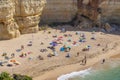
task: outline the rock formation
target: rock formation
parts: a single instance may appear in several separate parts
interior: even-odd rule
[[[99,22],[99,24],[102,23],[119,24],[120,26],[120,1],[118,0],[0,0],[0,40],[3,39],[9,39],[14,38],[20,36],[20,34],[30,33],[37,32],[38,30],[38,24],[40,20],[42,23],[46,23],[46,24],[58,22],[59,23],[65,22],[69,22],[75,18],[76,14],[78,14],[77,17],[77,19],[75,23],[77,22],[81,22],[82,24],[86,24],[86,20],[88,22],[90,22],[85,19],[86,18],[87,18],[93,22]],[[89,23],[86,25],[89,26]],[[45,5],[46,2],[46,7]],[[80,19],[81,21],[78,20]]]
[[[101,4],[99,5],[102,11],[102,13],[101,18],[102,22],[106,23],[107,22],[112,24],[116,24],[120,25],[120,0],[109,0],[105,1]]]
[[[12,38],[17,37],[20,35],[19,28],[15,21],[14,17],[13,19],[14,15],[15,9],[14,3],[10,0],[0,0],[0,39],[8,39]]]
[[[22,33],[26,33],[37,32],[38,30],[38,24],[40,20],[40,16],[42,13],[43,8],[45,5],[45,0],[15,0],[15,18],[18,25],[20,29],[21,34]]]
[[[43,23],[47,23],[47,24],[56,22],[60,23],[59,22],[61,23],[64,22],[68,22],[72,20],[73,19],[77,12],[77,0],[47,0],[47,2],[46,6],[43,11],[42,17],[41,18],[41,22]]]
[[[20,36],[20,33],[23,33],[21,34],[26,33],[37,32],[38,30],[38,24],[40,20],[40,16],[42,13],[43,7],[44,9],[45,3],[47,1],[43,0],[0,0],[0,39],[9,39],[14,38]]]
[[[101,1],[100,3],[100,0],[78,0],[78,14],[83,15],[87,17],[92,20],[96,20],[99,13],[98,11],[99,5],[99,4],[105,0],[101,0]]]
[[[106,24],[104,23],[116,24],[120,24],[119,21],[120,23],[120,1],[118,0],[77,0],[78,2],[78,15],[82,15],[87,18],[93,21],[93,25],[94,23],[100,25],[98,26],[102,26],[101,23]],[[79,21],[79,19],[81,19],[81,17],[79,18],[78,16],[78,19],[76,23],[80,22]]]

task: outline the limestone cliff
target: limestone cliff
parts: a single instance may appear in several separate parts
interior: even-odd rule
[[[107,22],[112,24],[116,24],[120,25],[120,0],[110,0],[112,1],[106,0],[108,1],[105,1],[99,5],[102,10],[101,18],[102,22]]]
[[[78,2],[78,16],[79,14],[78,19],[75,23],[78,24],[79,21],[81,21],[81,17],[79,18],[80,15],[82,15],[87,18],[93,21],[93,25],[94,23],[100,25],[98,26],[102,26],[101,23],[105,24],[104,23],[116,24],[120,24],[119,21],[120,23],[120,1],[118,0],[77,0]]]
[[[38,24],[40,20],[43,23],[50,24],[48,23],[63,22],[68,22],[75,19],[76,14],[78,14],[78,19],[76,22],[81,22],[85,24],[86,24],[86,20],[84,23],[84,19],[81,18],[85,17],[89,19],[94,22],[98,22],[118,24],[120,25],[120,1],[118,0],[0,0],[0,40],[3,39],[9,39],[14,38],[20,36],[20,34],[36,32],[38,31]],[[81,21],[79,21],[80,18]]]
[[[22,33],[26,33],[37,32],[38,30],[38,24],[40,20],[40,16],[42,13],[42,11],[45,5],[45,0],[15,0],[15,18],[18,25],[20,29],[21,34]]]
[[[15,9],[14,3],[10,0],[0,0],[0,39],[8,39],[12,38],[17,37],[20,35],[19,28],[15,21],[14,17],[13,19],[14,15]]]
[[[26,33],[37,32],[38,30],[38,24],[40,20],[40,16],[45,5],[45,2],[47,1],[43,0],[0,0],[0,39],[9,39],[14,38],[20,36],[20,33]]]
[[[99,9],[99,5],[106,0],[78,0],[78,14],[83,15],[94,21],[97,19],[99,12],[100,14]]]
[[[77,12],[77,0],[47,0],[46,6],[43,11],[43,13],[41,19],[42,24],[43,23],[47,23],[60,22],[68,22],[72,20]]]

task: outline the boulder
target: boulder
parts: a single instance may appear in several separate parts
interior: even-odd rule
[[[114,27],[112,26],[108,23],[106,23],[104,27],[104,28],[107,32],[111,32],[116,31],[117,27]]]
[[[104,29],[108,32],[110,32],[112,28],[109,23],[106,23],[104,27]]]

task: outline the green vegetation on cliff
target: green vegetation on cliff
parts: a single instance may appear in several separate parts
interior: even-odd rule
[[[5,72],[2,72],[0,75],[0,80],[32,80],[32,78],[28,76],[24,75],[17,74],[13,74],[13,75],[12,77],[9,73]]]

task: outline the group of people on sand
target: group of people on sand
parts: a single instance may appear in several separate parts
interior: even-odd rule
[[[43,53],[48,51],[49,48],[52,52],[53,53],[50,53],[46,56],[48,57],[57,56],[58,54],[56,48],[57,45],[62,44],[63,45],[60,49],[61,53],[62,51],[66,52],[66,56],[64,57],[69,58],[71,57],[70,53],[71,49],[71,46],[65,46],[67,45],[63,43],[63,38],[65,38],[63,37],[68,38],[67,41],[68,43],[72,43],[72,45],[75,45],[79,42],[84,43],[82,42],[86,42],[86,37],[84,33],[78,32],[80,31],[75,32],[75,35],[78,35],[79,41],[72,41],[72,36],[74,35],[70,34],[66,34],[65,31],[66,33],[66,29],[64,28],[62,28],[61,31],[63,34],[63,36],[58,37],[58,35],[57,34],[53,35],[52,34],[53,39],[57,39],[55,40],[54,40],[49,44],[51,45],[45,48],[39,50],[41,51],[39,52]],[[87,63],[87,56],[86,54],[82,60],[81,59],[81,64],[84,65]],[[32,52],[24,53],[22,51],[21,55],[18,56],[21,57],[28,57],[26,56]],[[86,47],[81,50],[83,51],[89,51],[91,47],[92,46],[88,45]],[[94,31],[91,33],[92,35],[91,39],[95,40],[96,39],[95,36],[95,32]],[[44,60],[44,58],[40,55],[39,55],[36,57],[40,60]],[[25,49],[24,45],[21,45],[21,51]],[[30,41],[27,46],[32,46],[32,41]],[[11,57],[14,58],[15,56],[14,52],[13,54],[12,52]],[[5,53],[4,52],[3,57],[4,55],[7,60],[7,54]],[[80,54],[80,52],[76,52],[78,53],[75,55],[79,56]],[[41,42],[40,45],[44,45],[44,42]],[[31,58],[33,57],[29,57],[29,60],[33,59]],[[104,64],[105,60],[104,58],[102,62],[103,62]],[[48,32],[49,35],[51,32]],[[100,46],[100,45],[101,44],[97,45]]]
[[[15,55],[15,53],[11,53],[10,57],[9,55],[8,57],[8,53],[5,52],[0,56],[4,57],[4,60],[1,61],[0,59],[0,66],[4,66],[4,64],[8,64],[5,66],[9,66],[10,67],[14,65],[9,63],[10,62],[15,61],[13,62],[15,65],[19,65],[18,61],[17,63],[15,59],[14,61]]]

